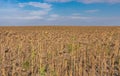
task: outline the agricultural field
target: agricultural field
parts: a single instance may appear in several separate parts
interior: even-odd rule
[[[32,26],[26,27],[28,26],[18,27],[20,26],[14,27],[2,27],[1,25],[0,30],[0,76],[120,76],[120,27],[118,26],[66,26]]]

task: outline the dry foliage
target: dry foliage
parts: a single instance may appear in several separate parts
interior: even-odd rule
[[[91,27],[85,26],[87,27],[77,27],[79,26],[73,27],[67,27],[63,26],[59,27],[48,27],[50,26],[43,27],[39,27],[35,26],[37,27],[0,27],[0,76],[120,76],[120,27]]]

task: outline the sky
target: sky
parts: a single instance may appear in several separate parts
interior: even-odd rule
[[[0,0],[0,26],[27,26],[50,25],[78,25],[88,25],[86,26],[93,25],[99,25],[97,26],[104,25],[116,25],[116,26],[120,25],[120,0]]]

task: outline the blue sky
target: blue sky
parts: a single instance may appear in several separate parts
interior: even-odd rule
[[[29,25],[120,25],[120,0],[0,0],[0,24],[1,26],[8,25],[6,26],[15,25],[22,25],[20,26]]]

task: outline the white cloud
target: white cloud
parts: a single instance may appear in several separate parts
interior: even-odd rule
[[[66,16],[62,16],[55,14],[50,15],[46,20],[51,21],[56,21],[54,20],[58,21],[57,20],[61,21],[64,20],[69,20],[67,21],[72,20],[88,20],[93,18],[89,17],[81,16],[78,14],[74,14],[73,12],[73,14]]]
[[[74,13],[71,15],[67,17],[70,19],[76,19],[80,20],[91,19],[91,17],[87,17],[83,16],[78,13]]]
[[[18,6],[22,8],[24,8],[26,6],[30,6],[38,8],[41,8],[38,10],[32,10],[28,12],[28,16],[29,15],[31,16],[24,19],[29,19],[30,18],[31,20],[31,17],[34,18],[38,19],[42,17],[43,16],[47,15],[50,10],[51,12],[52,6],[52,5],[47,3],[33,2],[30,2],[26,3],[19,3]]]
[[[0,18],[3,19],[10,19],[23,20],[21,19],[26,20],[41,19],[46,18],[44,16],[48,15],[48,14],[51,10],[52,9],[52,5],[47,3],[33,2],[30,2],[26,3],[18,3],[18,7],[17,5],[16,8],[9,7],[9,8],[0,9]],[[28,10],[23,8],[26,6],[30,6],[29,5],[36,8],[39,8],[36,10],[32,9],[34,10]],[[22,8],[24,9],[21,9]]]
[[[27,20],[32,19],[42,19],[42,17],[43,15],[38,16],[40,15],[32,15],[28,14],[31,12],[29,11],[24,11],[20,9],[12,8],[7,8],[9,9],[4,9],[0,10],[0,18],[3,19],[16,19],[17,20],[22,19],[26,20],[29,19]]]
[[[74,13],[71,15],[76,16],[80,16],[80,13]]]
[[[52,14],[45,20],[53,21],[51,20],[56,20],[62,18],[57,14]]]
[[[93,9],[91,10],[87,10],[84,12],[89,13],[93,13],[101,11],[97,9]]]
[[[94,3],[100,3],[104,0],[77,0],[78,2],[87,3],[85,4]]]
[[[92,3],[120,3],[120,0],[46,0],[44,1],[51,2],[66,2],[75,1],[87,4]]]
[[[28,20],[39,19],[43,19],[43,17],[37,16],[17,16],[15,17],[8,16],[4,17],[0,17],[3,19],[13,19],[24,20]]]
[[[90,17],[86,17],[78,16],[70,16],[71,19],[83,19],[81,20],[86,19],[90,19]]]
[[[47,3],[34,2],[30,2],[26,3],[19,3],[19,7],[24,7],[29,5],[30,6],[41,8],[46,9],[50,9],[52,5]]]
[[[74,0],[46,0],[44,1],[51,2],[69,2]]]
[[[55,18],[58,17],[60,16],[56,14],[53,14],[49,16]]]
[[[42,16],[48,14],[49,11],[45,10],[39,10],[37,11],[32,11],[28,14],[33,15],[37,15]]]

